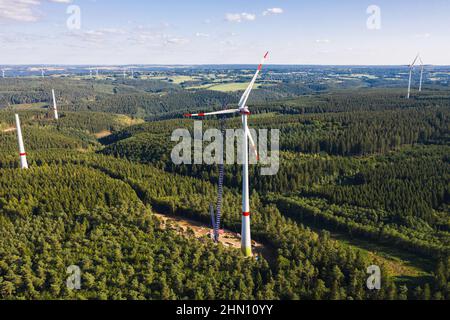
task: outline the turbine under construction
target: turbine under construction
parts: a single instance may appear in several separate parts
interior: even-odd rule
[[[27,169],[28,168],[27,157],[24,146],[23,139],[20,122],[19,115],[15,113],[16,128],[18,140],[19,152],[21,168],[23,169]]]
[[[251,81],[247,88],[244,92],[238,104],[238,109],[223,110],[214,112],[193,114],[187,114],[184,116],[193,117],[203,117],[213,115],[235,114],[238,113],[241,115],[242,123],[242,160],[243,164],[242,185],[242,218],[241,241],[241,250],[245,256],[252,256],[250,224],[249,178],[248,175],[249,163],[248,142],[250,141],[251,146],[257,157],[258,158],[256,146],[249,129],[247,122],[250,111],[246,104],[253,87],[265,61],[268,56],[268,52],[266,52]]]

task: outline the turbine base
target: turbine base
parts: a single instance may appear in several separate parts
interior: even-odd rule
[[[242,247],[241,250],[244,255],[244,256],[248,257],[252,257],[253,256],[252,251],[253,250],[249,247]]]

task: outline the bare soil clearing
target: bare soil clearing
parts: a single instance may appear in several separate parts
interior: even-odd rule
[[[96,133],[95,132],[95,137],[98,139],[100,139],[108,136],[112,134],[112,132],[108,130],[103,130],[103,131]]]
[[[181,234],[187,234],[191,230],[197,239],[205,240],[209,240],[212,231],[210,227],[196,221],[176,216],[170,216],[157,213],[153,213],[162,223],[162,228],[172,228],[176,230]],[[221,235],[219,242],[226,247],[232,248],[240,250],[241,242],[240,234],[225,229]],[[261,255],[269,262],[273,262],[276,256],[273,250],[262,244],[252,240],[253,255],[256,257]]]

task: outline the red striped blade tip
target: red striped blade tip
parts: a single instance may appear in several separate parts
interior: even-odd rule
[[[205,116],[205,113],[201,113],[197,114],[184,114],[185,117],[201,117]]]

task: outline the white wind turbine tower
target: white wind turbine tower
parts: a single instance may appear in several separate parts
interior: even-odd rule
[[[41,69],[41,76],[43,79],[45,75],[44,70],[45,69]]]
[[[53,88],[52,90],[53,106],[54,116],[55,120],[58,120],[59,118],[58,113],[56,100],[55,96],[55,92]]]
[[[419,57],[419,61],[421,66],[420,83],[419,88],[419,92],[423,91],[422,90],[423,77],[424,69],[424,64],[421,58],[422,57]]]
[[[23,169],[27,169],[28,167],[28,165],[23,140],[21,128],[19,116],[18,114],[15,114],[16,128],[18,140],[19,149],[20,161],[22,170]]]
[[[242,121],[243,138],[242,149],[243,170],[242,179],[242,218],[241,241],[241,250],[245,256],[251,256],[252,254],[251,242],[250,221],[249,185],[248,168],[248,161],[249,157],[248,148],[248,142],[250,141],[251,146],[258,159],[255,143],[250,133],[247,122],[250,112],[246,104],[252,89],[261,70],[264,63],[268,56],[268,52],[266,52],[251,81],[241,98],[238,104],[238,109],[233,109],[207,113],[187,114],[184,116],[193,117],[202,117],[212,115],[218,115],[238,113],[241,115]]]
[[[2,78],[5,78],[5,69],[2,69]]]
[[[411,88],[412,75],[413,69],[417,60],[418,60],[419,56],[419,54],[417,54],[417,55],[413,61],[409,66],[409,81],[408,88],[407,99],[409,99],[410,98]]]

